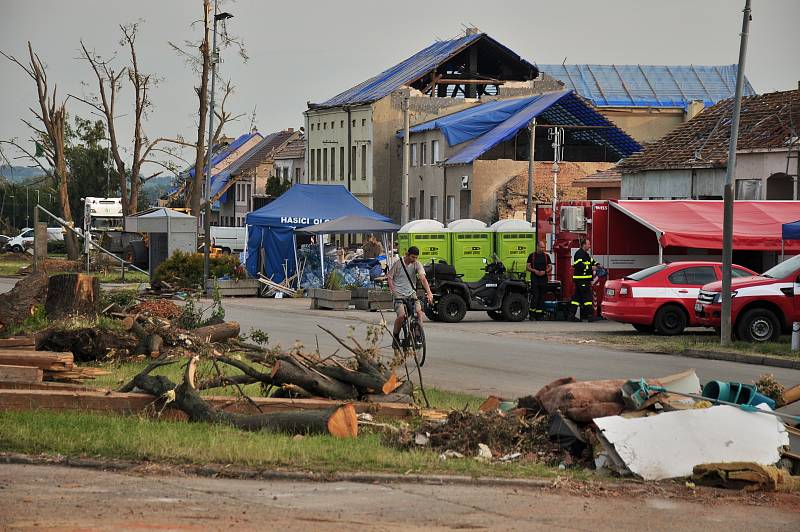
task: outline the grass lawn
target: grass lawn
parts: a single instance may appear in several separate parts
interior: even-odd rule
[[[483,476],[518,477],[550,477],[564,473],[544,464],[532,462],[486,464],[470,458],[441,460],[438,452],[424,449],[405,451],[382,445],[380,434],[370,427],[362,428],[357,439],[341,440],[326,436],[306,436],[302,438],[264,432],[246,432],[220,425],[171,421],[158,421],[136,416],[120,416],[75,412],[0,412],[0,451],[33,454],[55,454],[113,459],[146,460],[177,464],[230,464],[236,466],[312,470],[318,472],[359,471],[432,474],[443,473]],[[475,410],[485,398],[429,388],[426,392],[433,407]],[[126,382],[145,367],[146,362],[97,365],[110,370],[113,374],[91,381],[94,387],[115,387]],[[157,369],[153,374],[166,375],[176,382],[182,379],[183,365],[179,363]],[[216,375],[209,362],[198,365],[198,377]],[[262,395],[259,384],[243,387],[250,396]],[[212,395],[236,394],[235,390],[226,388],[203,392]],[[571,475],[585,477],[586,471],[574,470]],[[233,375],[237,370],[226,366],[226,372]]]
[[[790,335],[782,336],[777,342],[755,343],[736,341],[729,347],[720,346],[719,334],[712,331],[688,332],[675,336],[661,336],[653,334],[640,333],[632,330],[631,332],[619,332],[600,335],[596,338],[600,342],[634,348],[638,350],[671,353],[679,353],[687,351],[710,351],[757,355],[767,355],[800,360],[800,353],[793,353],[790,349]]]
[[[18,254],[0,254],[0,276],[16,276],[20,268],[27,266],[32,262],[32,260]]]

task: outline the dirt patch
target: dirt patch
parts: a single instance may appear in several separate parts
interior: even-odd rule
[[[153,299],[143,301],[135,306],[130,311],[131,314],[146,314],[166,319],[174,319],[181,315],[182,310],[173,301],[162,299]]]
[[[81,271],[81,268],[85,266],[83,262],[78,260],[74,261],[63,259],[45,259],[41,264],[43,270],[48,273],[71,272]],[[33,269],[33,265],[32,263],[20,269],[19,274],[25,275],[31,273]]]

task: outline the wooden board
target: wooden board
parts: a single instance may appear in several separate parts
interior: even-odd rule
[[[45,351],[33,351],[4,349],[0,349],[0,365],[9,365],[30,366],[37,367],[44,370],[59,371],[68,370],[73,367],[73,357],[72,353],[65,353]]]
[[[42,382],[43,376],[43,370],[37,367],[28,366],[6,365],[0,365],[0,381],[4,381],[32,383]]]
[[[35,337],[25,336],[13,337],[0,339],[0,349],[27,349],[34,350],[36,343]]]
[[[87,391],[76,389],[51,389],[41,390],[19,389],[0,389],[0,410],[47,410],[56,411],[75,410],[105,413],[134,414],[160,412],[164,403],[148,394],[138,393],[119,393],[100,390],[96,391]],[[250,414],[276,412],[284,412],[294,410],[321,409],[343,404],[346,402],[323,399],[292,399],[252,398],[256,406],[233,397],[203,396],[214,407],[225,411]],[[416,414],[416,407],[410,404],[392,403],[375,403],[353,402],[357,413],[367,412],[380,416],[396,418],[407,418]],[[177,419],[185,419],[184,413],[168,409],[170,418]]]

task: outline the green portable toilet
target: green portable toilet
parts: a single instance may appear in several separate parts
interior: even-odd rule
[[[410,246],[417,246],[420,251],[419,261],[428,265],[432,260],[436,262],[442,260],[450,264],[451,260],[450,243],[447,230],[442,223],[431,219],[422,219],[409,222],[400,228],[397,235],[398,243],[398,252],[403,256]]]
[[[490,227],[494,230],[495,242],[495,252],[509,271],[520,272],[524,273],[529,254],[534,252],[536,247],[536,230],[528,221],[516,219],[505,219],[495,223]]]
[[[453,259],[452,263],[458,273],[463,275],[462,280],[469,282],[476,281],[482,278],[485,273],[484,269],[485,265],[484,260],[491,261],[494,248],[493,231],[484,222],[474,219],[460,219],[449,223],[447,227],[450,232],[451,250]]]

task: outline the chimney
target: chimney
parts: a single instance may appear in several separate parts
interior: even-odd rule
[[[465,31],[466,36],[475,35],[480,33],[480,30],[476,27],[467,27]]]
[[[287,130],[285,130],[289,133],[293,133],[294,132],[294,128],[287,128]]]

